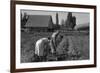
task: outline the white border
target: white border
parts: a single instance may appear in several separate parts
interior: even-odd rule
[[[60,66],[70,66],[79,65],[83,65],[94,64],[94,13],[93,9],[88,9],[80,8],[76,8],[62,7],[57,7],[43,6],[28,5],[22,5],[18,4],[20,5],[16,5],[16,69],[31,68],[47,67],[53,67],[57,66],[55,67]],[[20,60],[20,9],[24,9],[35,10],[42,10],[57,11],[65,11],[69,12],[67,11],[74,12],[89,12],[90,14],[90,60],[86,60],[76,61],[69,61],[55,62],[46,62],[32,63],[23,63],[25,64],[22,63],[21,65]]]

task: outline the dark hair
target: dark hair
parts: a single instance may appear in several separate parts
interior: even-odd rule
[[[52,39],[50,38],[52,37],[48,37],[48,40]]]
[[[60,35],[61,39],[63,38],[63,35]]]

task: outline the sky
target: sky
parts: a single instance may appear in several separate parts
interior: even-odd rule
[[[55,25],[56,21],[56,13],[58,13],[59,23],[60,25],[61,23],[61,21],[64,20],[64,22],[67,18],[68,12],[63,12],[59,11],[61,12],[55,11],[41,11],[37,10],[39,11],[33,10],[21,10],[22,16],[25,12],[26,13],[29,15],[51,15],[52,17],[53,22]],[[76,18],[76,23],[77,25],[82,24],[89,23],[90,21],[90,14],[88,13],[76,12],[72,12],[72,16],[75,16]]]

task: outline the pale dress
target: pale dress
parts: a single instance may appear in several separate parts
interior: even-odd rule
[[[49,48],[46,48],[46,47],[48,43],[48,39],[46,38],[42,38],[40,39],[36,42],[35,49],[35,54],[39,56],[44,56],[44,52],[45,54],[44,50]]]

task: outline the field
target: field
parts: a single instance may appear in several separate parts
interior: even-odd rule
[[[35,58],[34,57],[34,53],[35,49],[34,49],[36,41],[41,38],[44,37],[52,36],[50,35],[53,33],[49,32],[42,32],[38,33],[38,32],[31,33],[21,32],[21,62],[24,63],[30,62],[34,62]],[[72,59],[71,55],[69,58],[68,56],[64,59],[67,60],[82,60],[89,59],[89,34],[85,34],[85,32],[72,32],[74,33],[70,32],[72,33],[66,33],[68,32],[64,33],[66,32],[60,34],[64,34],[65,40],[67,36],[67,38],[71,41],[69,42],[73,45],[69,46],[72,47],[71,49],[75,48],[75,50],[78,50],[79,54],[80,57],[76,58],[77,59]]]

